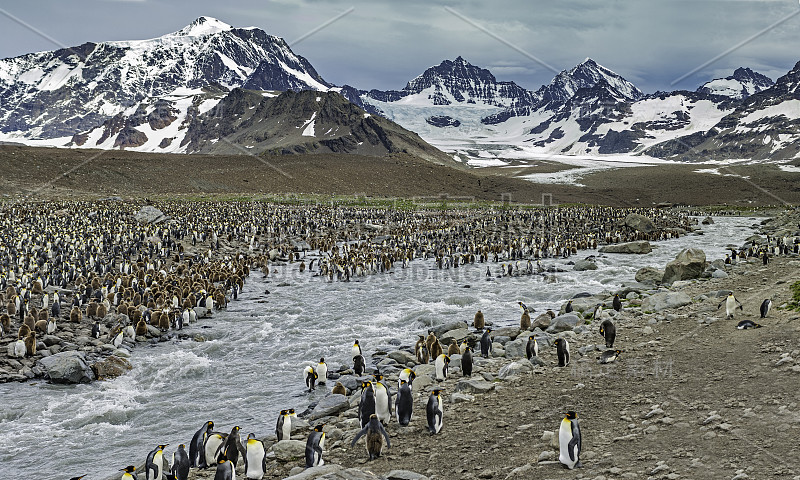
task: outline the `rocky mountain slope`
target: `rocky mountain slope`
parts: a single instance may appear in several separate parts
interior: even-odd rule
[[[733,75],[723,78],[713,80],[706,83],[699,87],[697,91],[701,93],[726,96],[737,99],[743,99],[770,87],[775,83],[772,79],[752,70],[748,68],[740,67],[735,70]]]

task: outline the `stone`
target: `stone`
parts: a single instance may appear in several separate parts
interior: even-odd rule
[[[71,384],[82,383],[88,383],[95,379],[94,373],[87,363],[83,353],[76,351],[63,352],[43,358],[38,362],[44,370],[52,383],[58,383]]]
[[[701,222],[701,224],[706,225],[710,225],[715,223],[713,219],[711,217],[707,216]]]
[[[313,480],[328,475],[334,475],[343,471],[345,469],[341,465],[333,464],[327,464],[327,463],[321,466],[313,467],[306,469],[302,469],[302,467],[296,467],[300,469],[299,473],[293,474],[291,476],[285,477],[285,480]],[[293,468],[290,473],[295,470]],[[304,450],[303,455],[304,457]],[[324,460],[324,453],[323,458]]]
[[[727,278],[729,275],[723,270],[719,269],[712,272],[712,278]]]
[[[553,317],[546,313],[543,313],[535,318],[531,326],[531,329],[539,328],[545,331],[550,325]]]
[[[538,457],[537,462],[539,462],[551,460],[555,460],[556,456],[554,451],[550,450],[545,450],[540,453]]]
[[[170,219],[170,217],[166,215],[160,210],[150,205],[146,205],[139,210],[134,216],[135,220],[139,223],[146,224],[156,224],[161,223]]]
[[[286,462],[301,458],[304,458],[305,452],[305,442],[298,440],[282,440],[277,442],[272,446],[272,450],[275,454],[278,460]]]
[[[589,259],[577,260],[573,266],[573,270],[576,271],[597,270],[598,267],[594,261]]]
[[[645,240],[637,241],[619,244],[613,244],[602,247],[597,251],[600,253],[636,254],[646,254],[651,252],[652,248],[649,242]]]
[[[318,402],[312,411],[309,417],[311,421],[327,416],[335,415],[349,408],[349,403],[347,398],[345,395],[337,394],[330,394]]]
[[[43,335],[42,340],[46,346],[47,347],[60,344],[62,343],[62,341],[58,336],[52,335]]]
[[[131,370],[132,366],[129,361],[116,355],[111,355],[91,365],[91,368],[95,376],[99,380],[105,380],[115,378],[122,375],[127,371]]]
[[[429,331],[432,331],[439,339],[445,333],[449,331],[468,328],[468,326],[465,322],[461,321],[457,321],[444,324],[430,327]]]
[[[409,352],[402,350],[396,350],[389,353],[387,357],[392,359],[399,363],[404,365],[410,362],[416,363],[416,359],[415,355]]]
[[[696,248],[689,248],[683,250],[677,255],[675,259],[666,265],[662,283],[667,284],[671,284],[676,281],[699,278],[706,268],[706,256],[703,250]]]
[[[450,398],[450,402],[454,404],[457,403],[468,402],[472,402],[476,399],[473,395],[455,392],[451,394]]]
[[[502,367],[499,371],[497,377],[502,380],[506,380],[511,377],[518,376],[524,373],[528,373],[532,370],[532,366],[529,362],[525,361],[526,362],[513,362],[509,364]]]
[[[474,334],[467,328],[458,328],[460,329],[450,330],[441,335],[439,339],[445,349],[450,345],[453,339],[454,339],[460,343],[463,339],[471,336],[474,337]]]
[[[481,393],[485,393],[494,389],[495,385],[492,383],[482,379],[461,379],[456,385],[456,392]]]
[[[648,267],[643,267],[638,270],[635,275],[635,280],[640,283],[645,284],[660,284],[664,276],[664,271],[654,267],[646,266]]]
[[[528,341],[527,337],[520,336],[520,337],[513,341],[507,342],[505,346],[505,354],[507,358],[524,357],[526,356],[526,346]]]
[[[578,325],[581,320],[578,316],[573,313],[566,314],[560,315],[554,318],[551,324],[546,331],[549,333],[559,333],[564,331],[571,330]]]
[[[427,375],[435,374],[435,366],[432,364],[420,364],[413,368],[416,375],[419,377]]]
[[[683,292],[661,292],[648,296],[643,300],[641,308],[643,312],[656,312],[667,309],[678,308],[692,303],[691,297]]]
[[[624,225],[633,230],[645,233],[653,233],[656,229],[655,223],[649,218],[640,214],[630,213],[625,218],[623,221]]]
[[[405,470],[392,470],[383,478],[386,480],[427,480],[428,477],[417,473]]]

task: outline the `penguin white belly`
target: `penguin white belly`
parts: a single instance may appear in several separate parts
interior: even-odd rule
[[[729,317],[733,317],[734,315],[735,310],[736,306],[735,300],[731,297],[729,296],[726,301],[726,316]]]
[[[20,358],[24,357],[27,352],[27,350],[24,341],[24,340],[19,339],[21,340],[17,340],[14,346],[14,354],[15,356]]]
[[[379,421],[387,423],[390,421],[390,417],[389,398],[386,387],[376,386],[375,393],[375,412],[378,417]]]
[[[317,369],[316,369],[318,376],[317,382],[321,384],[326,384],[327,374],[327,365],[323,363],[321,363],[317,365]]]
[[[569,444],[573,437],[571,422],[563,419],[559,431],[559,449],[560,447],[559,461],[570,469],[574,468],[578,460],[578,447],[576,444],[573,448],[572,456],[574,460],[570,459]]]
[[[283,439],[287,440],[291,438],[291,416],[287,416],[284,418],[284,422],[282,426],[282,435]]]
[[[246,469],[245,476],[249,479],[261,479],[265,473],[263,467],[263,460],[265,455],[265,451],[263,445],[260,441],[248,441],[246,449],[247,471]]]
[[[434,423],[434,427],[435,433],[439,433],[443,425],[443,406],[442,402],[441,397],[439,397],[437,407],[439,414],[436,419]]]
[[[204,449],[205,449],[205,457],[207,465],[213,465],[217,463],[217,452],[224,441],[221,435],[217,434],[213,434],[207,438]]]
[[[447,375],[444,357],[444,354],[438,356],[435,361],[435,365],[436,377],[437,380],[445,380]]]

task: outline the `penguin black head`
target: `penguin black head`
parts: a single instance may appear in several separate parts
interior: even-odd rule
[[[295,409],[291,408],[293,409],[288,409],[288,414],[290,415],[294,415],[295,413]]]
[[[401,380],[400,383],[401,387],[402,385],[406,385],[409,383],[405,380]]]
[[[121,471],[123,471],[127,473],[131,473],[135,472],[136,468],[134,466],[130,465],[120,470]]]
[[[281,416],[283,416],[287,414],[287,410],[285,409],[283,410],[281,410],[279,414]]]
[[[217,460],[218,464],[223,464],[227,462],[228,460],[227,456],[223,453],[220,453],[220,455]]]
[[[615,350],[615,352],[617,355],[618,357],[622,352],[622,350]]]
[[[315,433],[316,432],[322,432],[325,424],[320,424],[316,426],[314,428]]]
[[[162,450],[167,446],[170,444],[165,444],[163,445],[158,445],[158,449],[161,450]]]
[[[86,476],[87,475],[83,475],[81,476],[73,477],[69,480],[80,480]]]
[[[321,357],[319,361],[319,363],[324,363],[324,357]]]
[[[573,411],[567,411],[566,414],[565,418],[571,420],[573,420],[577,418],[577,414]]]
[[[373,376],[376,381],[381,381],[383,379],[383,375],[379,374],[374,374]]]
[[[432,395],[437,396],[441,395],[442,389],[436,389],[432,390]]]
[[[209,428],[213,428],[214,427],[214,423],[213,421],[209,421],[208,420],[207,425]]]

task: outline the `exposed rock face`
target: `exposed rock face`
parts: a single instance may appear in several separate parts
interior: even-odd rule
[[[645,284],[654,284],[661,283],[664,276],[664,270],[658,269],[654,267],[642,267],[636,272],[635,279],[638,282]]]
[[[87,363],[83,353],[75,351],[68,351],[42,358],[39,363],[45,370],[51,382],[56,383],[74,384],[81,383],[88,383],[95,379],[94,373]]]
[[[97,380],[105,380],[115,378],[122,375],[127,371],[131,370],[132,366],[129,361],[116,355],[110,355],[110,356],[91,365],[91,368]]]
[[[631,213],[625,217],[624,222],[623,220],[624,225],[633,230],[636,230],[645,233],[650,233],[656,230],[656,227],[653,221],[647,217],[636,213]]]
[[[688,280],[698,278],[705,270],[707,265],[705,252],[697,248],[683,249],[677,256],[675,260],[669,262],[666,266],[664,275],[662,279],[662,283],[669,284],[681,280]]]
[[[575,262],[573,269],[574,271],[597,270],[598,267],[594,261],[590,259],[583,259]]]
[[[652,248],[649,242],[644,240],[642,241],[638,241],[620,244],[609,245],[602,247],[598,250],[601,253],[610,253],[633,254],[646,254],[651,252]]]
[[[147,205],[143,207],[136,213],[135,218],[137,222],[147,224],[155,224],[163,222],[170,219],[160,210],[150,205]]]
[[[657,312],[662,310],[676,308],[691,304],[692,302],[691,298],[684,292],[660,292],[645,298],[642,303],[642,311],[647,312]]]
[[[427,117],[426,122],[431,125],[440,128],[449,126],[456,127],[460,126],[461,122],[453,117],[446,115],[434,115],[436,116]]]

